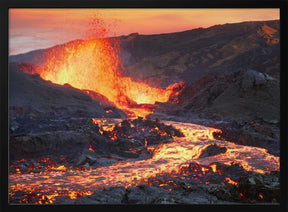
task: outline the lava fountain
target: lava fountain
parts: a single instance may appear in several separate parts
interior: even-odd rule
[[[173,86],[170,86],[166,89],[162,89],[154,87],[142,82],[134,82],[131,78],[121,76],[118,70],[120,64],[119,59],[119,40],[111,38],[106,38],[104,39],[97,39],[82,41],[76,40],[63,45],[63,49],[57,48],[48,53],[45,62],[41,67],[45,67],[38,70],[38,72],[43,79],[52,81],[53,83],[62,84],[68,83],[75,88],[89,90],[99,93],[105,96],[119,108],[132,113],[134,117],[140,116],[144,117],[151,112],[151,108],[139,108],[138,104],[153,104],[157,101],[160,102],[164,102],[168,101],[170,95],[173,91]]]

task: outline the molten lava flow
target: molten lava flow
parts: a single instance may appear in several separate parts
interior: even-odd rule
[[[105,96],[119,108],[134,113],[135,117],[140,116],[144,117],[152,111],[147,108],[143,108],[135,107],[135,104],[154,104],[156,101],[161,102],[167,102],[172,91],[171,86],[166,89],[161,89],[149,86],[149,85],[142,82],[136,82],[131,79],[132,78],[120,76],[118,71],[119,61],[118,55],[119,47],[119,41],[111,39],[93,39],[95,40],[79,41],[73,41],[64,45],[63,49],[59,47],[51,50],[47,57],[44,66],[45,68],[38,70],[39,74],[43,79],[51,81],[58,84],[65,84],[67,83],[76,88],[95,91]]]
[[[27,193],[27,195],[45,194],[44,199],[40,202],[51,203],[58,196],[65,196],[70,199],[91,194],[95,191],[113,186],[126,186],[136,185],[140,183],[151,184],[150,178],[163,174],[170,174],[182,172],[182,177],[188,176],[192,179],[196,179],[203,183],[209,184],[209,181],[201,181],[206,174],[218,172],[219,176],[221,173],[215,163],[216,162],[222,163],[226,165],[236,164],[241,164],[243,169],[257,173],[266,173],[279,170],[279,157],[271,155],[265,149],[254,147],[238,145],[227,141],[213,139],[212,134],[220,130],[189,123],[174,122],[170,121],[164,124],[170,124],[179,129],[187,136],[174,138],[174,142],[157,145],[149,150],[153,151],[153,157],[143,160],[128,160],[115,163],[107,167],[102,167],[86,170],[76,170],[58,171],[66,168],[63,166],[52,172],[33,173],[23,174],[9,174],[9,194],[12,199],[17,191],[22,191]],[[206,157],[199,157],[203,149],[216,142],[220,146],[228,148],[225,153]],[[225,177],[225,183],[236,185],[239,183],[229,177]],[[174,184],[166,181],[160,182],[161,186],[165,187]],[[107,124],[107,120],[100,121],[95,119],[94,123],[100,124],[102,123]],[[34,202],[27,199],[22,202]],[[109,120],[108,124],[112,124],[113,120]],[[119,123],[119,120],[113,123]],[[240,193],[240,198],[243,198]],[[36,201],[33,203],[40,203]],[[196,176],[193,172],[197,173]]]
[[[230,179],[231,178],[227,177],[224,179],[230,184],[234,185],[238,185],[239,183]]]
[[[210,164],[209,167],[211,167],[212,171],[215,172],[217,171],[217,165],[214,163]]]
[[[95,151],[92,147],[90,143],[89,149],[90,151],[95,152]]]

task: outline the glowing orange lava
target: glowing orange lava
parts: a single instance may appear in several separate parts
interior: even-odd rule
[[[89,149],[90,151],[95,152],[95,151],[92,147],[90,143]]]
[[[214,172],[218,171],[214,162],[219,162],[228,165],[235,163],[240,164],[245,170],[257,173],[266,173],[279,170],[279,158],[268,153],[267,150],[257,147],[244,146],[235,144],[228,141],[216,140],[212,137],[213,132],[220,131],[216,129],[190,123],[165,121],[165,124],[170,124],[176,128],[180,128],[186,137],[175,137],[173,142],[157,145],[150,149],[153,153],[152,157],[144,160],[128,160],[114,163],[108,167],[102,167],[86,170],[73,170],[49,172],[26,174],[9,174],[9,181],[10,197],[12,197],[16,191],[39,192],[51,195],[53,196],[45,202],[49,203],[57,196],[66,196],[71,199],[91,194],[97,190],[113,186],[126,186],[136,185],[140,183],[149,184],[149,178],[154,177],[160,174],[171,174],[185,168],[189,167],[190,162],[198,164],[203,175],[207,172]],[[216,142],[220,146],[228,148],[225,153],[202,158],[199,157],[203,149]],[[107,128],[111,127],[112,123],[118,123],[122,120],[108,120],[93,119],[94,124],[103,124],[108,125]],[[225,182],[236,186],[239,183],[226,176]],[[240,194],[240,198],[244,198]]]
[[[217,165],[214,163],[210,164],[209,167],[211,167],[213,172],[216,172],[217,170]]]
[[[261,193],[260,192],[258,196],[262,199],[263,199],[263,194]]]
[[[235,181],[234,181],[228,177],[225,178],[226,182],[228,182],[228,183],[233,185],[237,185],[240,183]]]
[[[115,39],[92,39],[94,40],[78,41],[73,41],[55,49],[50,52],[47,57],[42,70],[39,70],[39,74],[43,79],[52,81],[53,83],[62,84],[67,83],[76,88],[81,89],[92,90],[105,96],[119,108],[134,113],[134,117],[140,116],[144,117],[151,112],[151,109],[141,107],[134,107],[138,104],[153,104],[157,101],[160,102],[164,102],[168,101],[170,95],[173,87],[170,86],[166,89],[161,89],[154,87],[142,82],[136,82],[131,79],[132,78],[120,76],[118,69],[119,63],[119,41]]]

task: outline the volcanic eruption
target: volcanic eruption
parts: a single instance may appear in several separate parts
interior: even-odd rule
[[[59,49],[59,52],[53,50],[46,56],[44,64],[37,68],[35,72],[39,74],[43,79],[52,81],[53,83],[62,84],[68,84],[76,88],[84,90],[89,94],[92,91],[99,93],[105,96],[119,108],[127,112],[128,117],[135,117],[140,116],[144,117],[148,114],[152,112],[151,108],[145,107],[141,107],[141,104],[155,104],[155,102],[167,102],[171,93],[173,93],[173,84],[165,89],[153,87],[143,82],[134,82],[131,78],[121,76],[119,69],[120,64],[119,59],[119,40],[111,38],[100,38],[102,39],[97,39],[81,41],[73,41],[63,45],[63,49]]]
[[[11,203],[56,204],[82,204],[124,204],[145,203],[168,204],[173,203],[206,204],[234,202],[247,203],[279,202],[279,165],[280,159],[276,152],[270,152],[261,145],[242,145],[240,135],[251,142],[254,137],[244,131],[249,127],[264,131],[257,120],[239,124],[231,121],[198,119],[193,123],[184,117],[194,105],[194,99],[197,104],[210,105],[227,88],[234,92],[236,88],[257,89],[265,87],[265,83],[274,86],[276,82],[273,78],[250,71],[245,74],[236,72],[225,78],[217,72],[207,76],[191,85],[178,79],[176,83],[170,83],[164,88],[158,84],[136,80],[120,71],[125,68],[121,61],[121,42],[127,41],[127,37],[104,37],[108,31],[101,20],[96,18],[92,23],[92,39],[76,40],[45,50],[41,62],[36,65],[11,66],[11,75],[23,76],[37,88],[45,85],[47,90],[41,92],[45,94],[51,90],[58,95],[54,98],[61,98],[60,91],[71,93],[71,98],[83,100],[81,94],[89,95],[92,99],[85,99],[84,104],[92,100],[98,101],[98,95],[105,97],[117,108],[125,112],[126,117],[107,117],[114,112],[112,107],[104,107],[103,114],[97,117],[83,116],[60,107],[52,106],[47,114],[24,107],[14,106],[10,108],[10,141],[9,197]],[[222,77],[231,84],[219,85],[213,82]],[[168,40],[178,36],[173,34],[161,39]],[[176,53],[165,54],[163,61]],[[138,37],[128,36],[129,43]],[[267,146],[277,145],[270,139]],[[181,43],[184,35],[179,34]],[[189,62],[186,56],[182,61]],[[139,63],[150,59],[146,57]],[[172,70],[167,69],[167,76]],[[150,42],[154,39],[146,38]],[[23,72],[18,71],[19,66]],[[156,111],[161,113],[158,117]],[[209,55],[210,59],[215,55]],[[56,83],[58,87],[53,87]]]

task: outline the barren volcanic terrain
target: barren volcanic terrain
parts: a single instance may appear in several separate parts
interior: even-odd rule
[[[125,36],[88,40],[76,40],[47,49],[43,49],[9,57],[9,202],[15,204],[181,204],[256,204],[261,203],[278,204],[280,200],[280,51],[279,20],[219,25],[174,33],[153,35],[142,35],[135,33]]]

